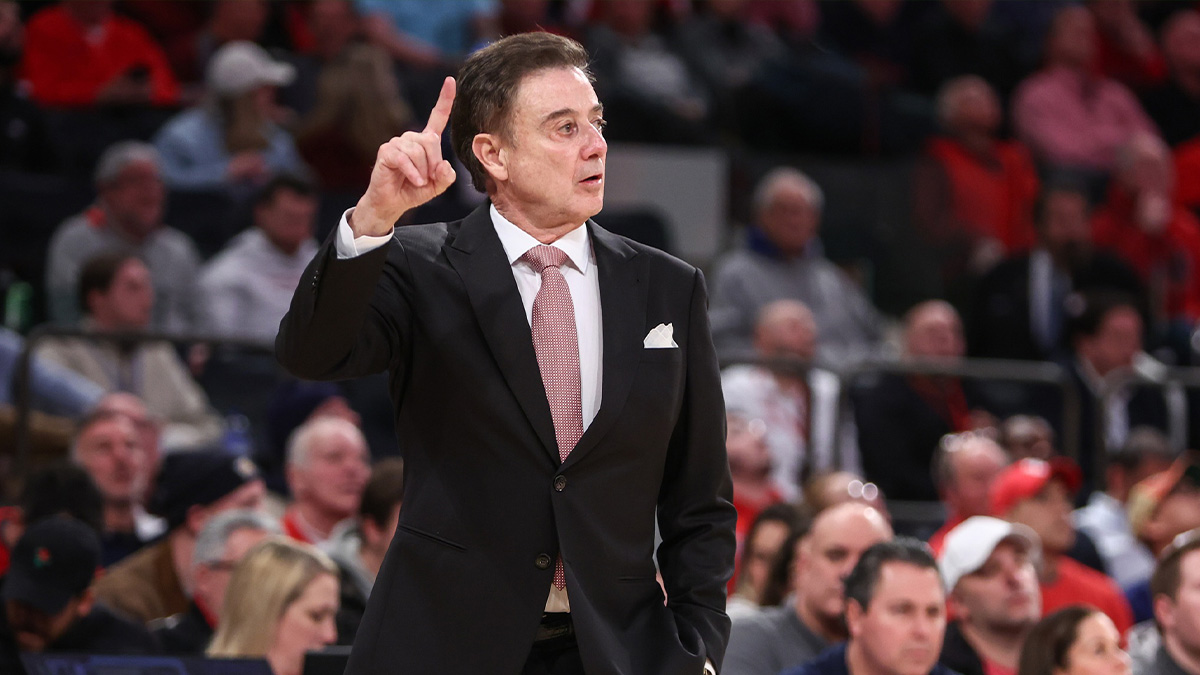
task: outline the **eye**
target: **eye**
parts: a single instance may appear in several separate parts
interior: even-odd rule
[[[570,134],[574,132],[576,128],[574,122],[566,122],[558,128],[562,133],[566,134]]]
[[[593,121],[592,120],[592,125],[602,134],[605,132],[608,123],[604,118],[599,118]]]

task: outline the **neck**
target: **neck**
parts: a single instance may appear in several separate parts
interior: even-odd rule
[[[519,208],[509,199],[500,193],[491,195],[492,203],[500,214],[507,220],[543,244],[550,244],[577,228],[583,222],[552,222],[544,222]]]
[[[834,644],[848,639],[845,627],[840,618],[832,621],[825,620],[810,609],[803,601],[803,596],[797,595],[794,602],[795,610],[799,619],[807,628],[820,637],[828,644]]]
[[[191,598],[193,586],[193,579],[191,573],[195,543],[195,539],[186,527],[180,526],[169,535],[170,548],[174,567],[181,586],[187,596]]]
[[[294,659],[289,659],[284,657],[272,650],[267,653],[265,657],[269,664],[273,675],[300,675],[300,669]]]
[[[1200,655],[1189,651],[1181,642],[1176,634],[1163,635],[1163,645],[1167,653],[1184,672],[1192,674],[1200,673]]]
[[[882,675],[884,671],[876,667],[866,656],[857,640],[850,640],[847,646],[845,659],[848,672],[853,675]]]
[[[346,518],[341,514],[337,514],[324,510],[309,502],[298,502],[293,505],[293,512],[301,524],[317,533],[323,539],[327,539],[336,525]]]
[[[140,232],[140,228],[133,227],[129,222],[119,217],[106,207],[103,207],[105,214],[105,222],[108,227],[133,244],[140,245],[147,239],[149,233]]]
[[[106,501],[103,509],[105,531],[111,533],[126,533],[135,531],[135,519],[132,501]]]
[[[1051,584],[1057,581],[1060,556],[1058,552],[1053,552],[1043,549],[1041,565],[1039,571],[1039,579],[1042,584]]]
[[[986,131],[968,128],[963,128],[956,131],[956,137],[959,142],[968,149],[978,154],[982,154],[990,152],[992,148],[992,138]]]
[[[292,242],[282,243],[270,235],[267,231],[260,228],[261,231],[271,245],[281,253],[287,256],[294,256],[300,248],[300,244]]]
[[[1027,628],[1019,630],[995,630],[990,627],[963,621],[960,625],[963,636],[980,657],[1008,669],[1015,669],[1017,665],[1024,640],[1027,634]]]

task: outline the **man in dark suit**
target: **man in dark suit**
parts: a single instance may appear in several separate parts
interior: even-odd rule
[[[724,445],[724,415],[717,364],[709,333],[703,277],[694,267],[612,234],[588,220],[602,208],[605,158],[602,111],[587,72],[587,54],[576,42],[533,32],[505,38],[469,57],[456,81],[448,78],[424,131],[407,133],[381,146],[367,191],[307,269],[277,338],[277,358],[297,376],[337,380],[387,369],[406,468],[405,506],[359,630],[348,673],[588,673],[594,675],[698,675],[720,666],[728,635],[724,587],[733,570],[735,515]],[[442,193],[455,179],[442,155],[439,135],[449,118],[456,153],[491,202],[460,221],[392,229],[400,215]],[[667,600],[655,578],[655,553]],[[655,551],[655,522],[662,540]]]

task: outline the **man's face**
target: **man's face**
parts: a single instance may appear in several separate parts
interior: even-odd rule
[[[1166,598],[1162,596],[1155,598],[1155,613],[1163,632],[1164,639],[1170,643],[1175,643],[1185,652],[1191,655],[1200,655],[1200,550],[1193,550],[1180,557],[1179,580],[1179,588],[1175,598]]]
[[[965,518],[977,515],[989,515],[988,492],[992,483],[1006,465],[1006,459],[1002,450],[990,440],[979,439],[968,442],[960,449],[949,456],[953,466],[954,481],[946,491],[946,500],[958,516]]]
[[[602,109],[591,84],[580,70],[575,68],[554,68],[526,75],[518,87],[509,121],[509,133],[498,132],[501,175],[494,176],[496,188],[494,200],[516,224],[545,229],[581,224],[600,211],[603,205],[605,164],[607,145],[601,133]]]
[[[1030,498],[1022,500],[1013,506],[1006,518],[1009,522],[1021,523],[1031,528],[1039,537],[1046,552],[1060,554],[1069,550],[1074,543],[1076,534],[1071,520],[1072,503],[1070,493],[1061,480],[1051,479],[1040,492]]]
[[[757,215],[760,226],[767,238],[787,256],[794,257],[802,254],[810,241],[815,237],[819,227],[820,214],[810,200],[810,195],[802,184],[792,180],[782,180],[775,188],[773,196]]]
[[[141,463],[143,471],[142,482],[147,486],[154,480],[160,466],[159,439],[161,429],[158,421],[152,417],[141,399],[131,394],[118,392],[107,395],[98,405],[98,409],[102,409],[128,417],[134,424],[138,432],[140,446],[144,456]]]
[[[1072,264],[1083,257],[1090,248],[1091,238],[1091,230],[1088,218],[1089,210],[1086,196],[1077,192],[1063,191],[1056,191],[1045,195],[1039,224],[1042,243],[1055,258]]]
[[[1052,23],[1048,52],[1051,65],[1062,65],[1075,68],[1081,68],[1091,65],[1095,57],[1097,38],[1095,22],[1091,14],[1086,8],[1077,6],[1061,10]]]
[[[78,463],[92,478],[107,502],[128,503],[139,501],[142,493],[143,465],[145,456],[140,446],[138,434],[133,422],[124,416],[116,416],[96,422],[86,429],[76,441],[75,456]]]
[[[771,468],[771,459],[761,427],[732,416],[728,426],[729,430],[726,443],[727,454],[731,472],[736,482],[747,481],[755,482],[765,480],[769,475]]]
[[[939,658],[946,621],[945,597],[938,571],[900,562],[883,563],[872,601],[864,611],[856,602],[849,602],[847,609],[847,623],[852,644],[857,644],[871,671],[891,675],[927,675]]]
[[[759,354],[768,357],[790,357],[810,361],[815,357],[818,345],[816,324],[809,312],[790,311],[772,316],[765,322],[761,322],[756,332],[755,347]]]
[[[851,507],[838,507],[838,512],[816,520],[810,533],[800,543],[795,564],[795,584],[797,592],[797,602],[803,605],[801,612],[826,625],[834,625],[840,622],[845,609],[843,581],[865,550],[876,543],[890,539],[892,535],[889,527],[877,511]]]
[[[961,619],[991,633],[1007,633],[1021,632],[1032,626],[1040,617],[1041,604],[1037,573],[1025,547],[1009,541],[999,543],[982,567],[960,579],[951,595],[951,602]]]
[[[219,617],[223,608],[225,593],[234,567],[251,548],[268,536],[265,531],[247,527],[234,531],[227,540],[223,554],[219,560],[197,566],[194,576],[195,595],[202,600],[207,610]]]
[[[152,162],[140,161],[130,163],[114,180],[102,189],[101,198],[115,224],[137,237],[144,237],[160,226],[165,202],[165,189],[161,180],[157,166]]]
[[[1098,329],[1094,335],[1080,337],[1077,342],[1079,355],[1087,361],[1100,376],[1105,376],[1116,369],[1132,367],[1134,357],[1142,350],[1142,323],[1140,315],[1131,307],[1122,306],[1110,310],[1103,318]]]
[[[359,508],[363,491],[370,476],[370,460],[368,450],[360,439],[338,432],[330,432],[314,440],[309,450],[306,465],[292,467],[293,483],[292,488],[297,500],[309,502],[321,510],[343,518],[351,517]]]
[[[290,255],[295,253],[304,242],[312,239],[315,231],[315,219],[317,211],[317,200],[313,197],[284,188],[277,191],[272,199],[255,208],[255,223],[275,246]]]
[[[130,258],[123,263],[113,278],[110,286],[106,292],[94,291],[89,295],[88,303],[91,316],[101,328],[117,330],[130,330],[143,329],[149,325],[154,302],[154,289],[149,271],[143,263]]]
[[[937,359],[954,359],[961,358],[966,350],[961,321],[955,311],[948,306],[939,303],[927,306],[911,318],[905,332],[906,350],[909,355],[919,357]]]
[[[9,627],[20,651],[37,653],[45,651],[77,621],[90,611],[91,603],[83,598],[72,598],[63,610],[53,615],[48,615],[20,601],[6,600],[5,605]]]
[[[350,42],[358,31],[358,25],[352,6],[345,0],[318,0],[311,4],[309,11],[309,27],[313,34],[319,53],[326,58],[331,58],[341,52]]]

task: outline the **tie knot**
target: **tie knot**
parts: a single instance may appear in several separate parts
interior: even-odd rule
[[[562,250],[556,247],[548,245],[538,245],[527,251],[521,258],[531,265],[536,271],[541,272],[550,267],[561,267],[567,260],[567,254]]]

